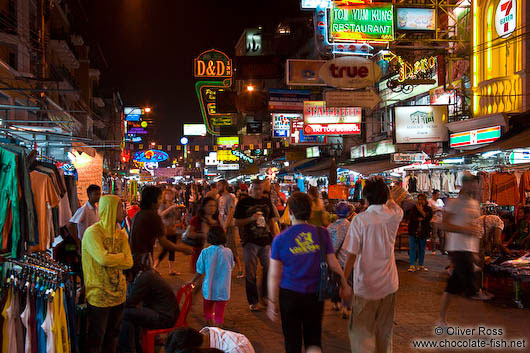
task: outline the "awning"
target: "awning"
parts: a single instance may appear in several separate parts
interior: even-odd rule
[[[294,172],[298,172],[301,169],[311,166],[317,162],[317,158],[314,158],[310,159],[306,159],[299,161],[294,162],[290,162],[291,164],[287,167],[282,170],[282,172],[290,173]]]
[[[330,173],[330,169],[332,162],[331,158],[327,158],[329,159],[324,159],[315,164],[305,168],[299,170],[299,172],[303,174],[303,175],[312,176],[322,176],[327,175]]]
[[[374,174],[380,173],[398,168],[405,167],[411,164],[396,163],[391,160],[391,154],[384,154],[386,155],[377,156],[376,158],[372,157],[362,158],[356,159],[353,163],[340,166],[342,167],[356,172],[366,176]]]
[[[507,134],[498,140],[494,142],[479,148],[471,150],[461,152],[456,154],[443,157],[439,157],[438,159],[449,158],[453,158],[466,156],[480,153],[499,150],[502,151],[514,149],[519,148],[526,148],[530,147],[530,129],[526,129],[519,132],[516,130],[512,130]]]
[[[450,131],[455,133],[467,131],[480,129],[488,127],[499,126],[507,126],[506,120],[508,119],[502,114],[497,114],[478,118],[457,121],[445,124]]]

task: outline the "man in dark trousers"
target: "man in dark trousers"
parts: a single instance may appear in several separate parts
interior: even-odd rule
[[[159,273],[151,268],[149,259],[138,259],[132,272],[136,275],[126,302],[126,306],[119,339],[119,353],[141,353],[142,351],[139,340],[142,328],[147,329],[160,329],[173,327],[180,313],[176,297],[171,287],[167,281],[163,279]]]
[[[243,243],[243,248],[246,278],[246,293],[250,311],[255,311],[259,310],[258,304],[259,298],[256,275],[257,273],[257,264],[259,259],[263,268],[262,275],[262,300],[267,296],[267,274],[269,265],[270,249],[270,245],[272,242],[274,223],[279,217],[276,208],[272,205],[271,201],[263,196],[263,184],[258,180],[254,180],[251,187],[250,196],[239,201],[236,207],[234,214],[235,224],[240,228],[240,236]]]

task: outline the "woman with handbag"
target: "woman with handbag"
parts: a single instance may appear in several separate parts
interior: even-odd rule
[[[314,226],[308,223],[311,213],[311,199],[304,193],[296,192],[288,199],[288,205],[292,226],[278,235],[273,241],[268,278],[268,305],[267,314],[271,320],[277,321],[280,315],[285,342],[285,349],[287,353],[302,353],[302,344],[307,348],[311,346],[321,347],[322,319],[325,299],[338,295],[338,290],[345,299],[351,296],[351,289],[348,285],[336,257],[328,231],[323,228]]]
[[[188,227],[182,237],[182,242],[187,245],[191,246],[193,249],[191,259],[191,270],[194,274],[196,271],[196,264],[203,247],[208,231],[212,226],[220,226],[217,214],[217,201],[214,199],[206,196],[202,201],[196,216],[191,219]]]

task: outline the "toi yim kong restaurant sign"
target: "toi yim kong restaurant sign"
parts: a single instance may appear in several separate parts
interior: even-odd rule
[[[393,4],[381,3],[383,4],[370,4],[351,6],[337,6],[330,9],[330,36],[333,41],[341,41],[345,42],[354,41],[380,41],[386,42],[394,40],[394,21]]]

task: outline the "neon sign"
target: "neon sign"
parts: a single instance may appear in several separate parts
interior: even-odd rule
[[[195,77],[200,78],[232,78],[232,61],[227,55],[220,51],[214,49],[210,49],[200,54],[194,61],[194,71]]]
[[[394,40],[394,22],[393,5],[389,4],[372,4],[368,5],[333,7],[330,11],[330,35],[333,40],[350,42],[353,41],[381,41],[386,42]]]
[[[506,1],[500,1],[496,9],[495,18],[495,25],[496,31],[499,36],[503,38],[509,37],[514,31],[516,29],[517,23],[516,15],[517,15],[517,0],[508,0]]]
[[[453,148],[465,146],[469,146],[481,144],[488,143],[498,140],[501,136],[501,126],[496,126],[475,130],[457,133],[450,134],[450,147]]]
[[[133,160],[142,163],[150,163],[161,162],[167,160],[169,157],[167,153],[163,151],[159,150],[148,150],[144,151],[139,151],[135,153]]]
[[[400,57],[398,58],[400,65],[398,82],[402,82],[408,79],[416,79],[431,73],[431,72],[436,66],[437,62],[437,58],[435,57],[424,58],[417,61],[413,64],[406,62]]]

